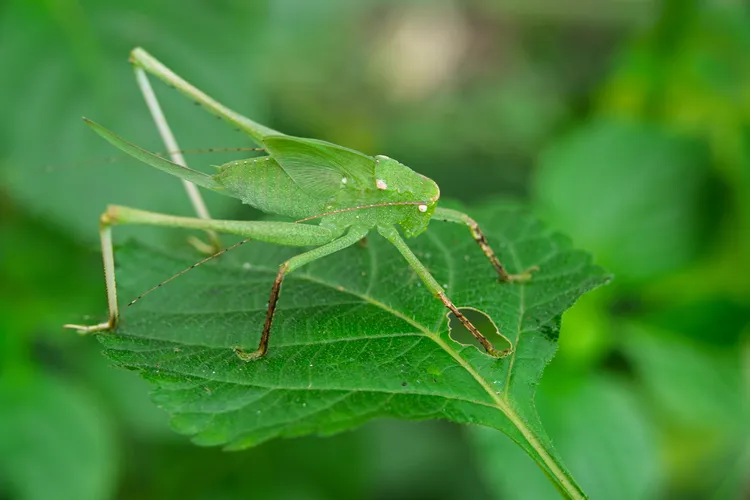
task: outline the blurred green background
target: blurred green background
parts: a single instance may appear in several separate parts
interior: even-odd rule
[[[151,150],[162,149],[127,62],[128,50],[139,44],[202,89],[236,109],[289,134],[321,138],[371,153],[388,154],[438,181],[445,196],[473,205],[508,197],[527,200],[548,223],[565,232],[617,276],[613,284],[588,295],[564,316],[559,353],[545,373],[537,398],[541,418],[573,474],[593,499],[750,499],[750,12],[740,0],[467,0],[463,1],[345,0],[193,0],[185,1],[5,0],[0,3],[0,489],[0,499],[236,499],[543,499],[556,497],[538,468],[502,434],[441,423],[376,422],[337,437],[273,441],[239,454],[197,447],[168,429],[167,416],[148,402],[148,385],[130,372],[109,368],[96,341],[62,331],[61,324],[104,315],[106,305],[97,238],[97,218],[108,202],[179,214],[191,213],[181,185],[167,176],[131,161],[107,162],[113,150],[79,121],[85,114]],[[182,147],[250,146],[247,140],[161,85],[155,86]],[[184,233],[118,229],[118,238],[139,237],[161,245],[185,245]],[[206,196],[215,217],[251,217],[256,215],[227,198]],[[202,156],[188,159],[195,166],[222,163],[225,159]]]

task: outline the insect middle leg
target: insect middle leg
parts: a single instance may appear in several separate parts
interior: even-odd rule
[[[458,309],[447,296],[440,285],[412,251],[398,233],[394,227],[379,227],[377,231],[394,245],[432,293],[444,304],[481,344],[490,355],[494,357],[504,357],[511,353],[514,347],[508,338],[499,332],[496,333],[506,340],[511,347],[509,349],[501,350],[495,348],[491,343]]]
[[[265,355],[267,351],[269,338],[277,303],[280,293],[282,283],[286,274],[304,265],[350,246],[358,242],[368,233],[368,229],[353,227],[347,234],[329,243],[291,258],[281,265],[273,285],[269,299],[267,312],[259,345],[256,351],[248,353],[239,347],[233,348],[238,356],[245,361],[255,360]]]
[[[314,225],[267,221],[238,221],[205,219],[173,216],[119,206],[110,206],[100,219],[100,234],[109,311],[109,316],[106,322],[93,325],[81,325],[67,324],[63,327],[74,329],[83,334],[110,331],[117,327],[119,318],[112,239],[112,226],[119,224],[135,224],[206,230],[238,235],[256,240],[288,246],[308,246],[325,245],[333,241],[338,235],[330,230]]]
[[[455,210],[437,207],[432,218],[443,221],[464,224],[468,226],[472,236],[484,253],[497,273],[500,281],[511,282],[524,282],[530,280],[533,272],[538,271],[538,266],[533,266],[517,274],[509,274],[505,268],[501,263],[487,241],[477,222],[466,214]]]

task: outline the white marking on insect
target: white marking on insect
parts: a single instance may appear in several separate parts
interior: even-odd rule
[[[390,160],[391,158],[385,155],[378,155],[377,154],[376,159],[381,159]]]
[[[381,179],[376,179],[376,185],[377,189],[381,190],[385,190],[387,189],[387,185],[385,181]]]
[[[346,184],[348,181],[347,177],[343,177],[341,180],[341,182],[342,184]]]
[[[423,204],[418,206],[418,210],[423,213],[427,211],[427,205],[426,205]]]

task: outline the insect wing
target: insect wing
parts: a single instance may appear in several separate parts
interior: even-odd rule
[[[364,189],[375,186],[375,159],[353,150],[323,141],[285,136],[272,136],[263,141],[270,154],[303,191],[317,197],[331,198],[344,186],[356,189]]]
[[[298,218],[303,218],[325,211],[325,200],[310,195],[297,184],[279,165],[271,156],[260,157],[230,162],[222,166],[220,171],[212,177],[223,186],[225,194],[241,199],[245,203],[268,213]]]

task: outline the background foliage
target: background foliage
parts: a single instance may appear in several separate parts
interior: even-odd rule
[[[0,295],[0,498],[243,498],[252,492],[260,498],[555,498],[536,465],[502,434],[436,422],[412,423],[381,421],[336,437],[272,441],[240,454],[196,447],[168,429],[165,415],[148,401],[146,384],[133,373],[110,368],[97,342],[61,332],[60,325],[106,309],[96,238],[97,216],[108,202],[173,213],[190,213],[181,187],[163,174],[127,161],[107,163],[112,150],[78,121],[84,113],[155,151],[161,148],[125,58],[131,47],[141,44],[214,96],[278,129],[395,157],[438,181],[445,196],[473,205],[510,197],[528,200],[548,223],[563,231],[617,276],[612,284],[584,297],[564,316],[559,354],[547,369],[537,396],[538,413],[561,455],[592,498],[745,498],[750,487],[750,329],[750,58],[750,14],[740,1],[499,1],[431,2],[315,0],[156,2],[136,1],[10,0],[0,5],[0,110]],[[246,146],[245,140],[166,89],[157,88],[182,147]],[[184,244],[184,234],[139,229],[118,232],[160,246]],[[208,202],[215,216],[248,217],[255,215],[225,198],[210,196]],[[193,162],[222,163],[214,156]]]

